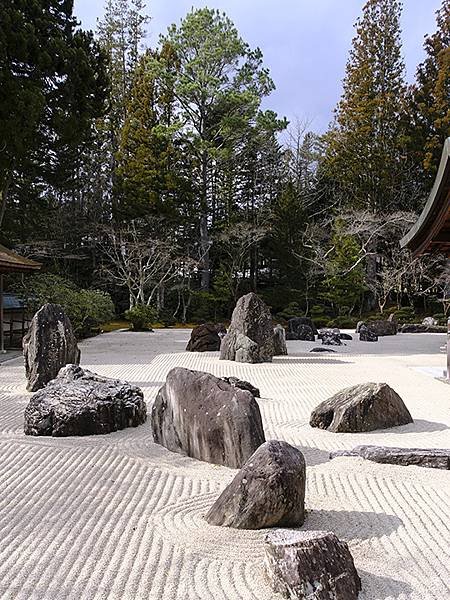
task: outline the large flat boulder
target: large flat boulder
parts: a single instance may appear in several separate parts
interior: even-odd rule
[[[28,331],[23,340],[23,349],[28,391],[36,391],[42,388],[57,376],[61,368],[68,364],[80,364],[80,351],[77,345],[77,341],[70,321],[60,305],[47,303],[40,308],[33,317]]]
[[[302,326],[306,326],[311,328],[314,336],[318,334],[318,330],[314,323],[310,317],[295,317],[288,320],[288,331],[291,333],[296,334]],[[295,339],[303,339],[298,337]]]
[[[252,363],[271,362],[274,354],[273,341],[273,327],[271,315],[269,309],[261,299],[255,293],[249,293],[239,299],[233,312],[231,323],[227,333],[222,340],[220,351],[220,359]]]
[[[221,339],[219,335],[217,325],[210,323],[206,323],[198,326],[193,329],[188,343],[186,349],[187,351],[196,352],[217,351],[220,349]]]
[[[322,403],[311,413],[310,425],[333,432],[360,432],[395,427],[413,422],[411,415],[399,395],[389,386],[385,383],[377,383],[369,382],[346,388]]]
[[[291,600],[356,600],[362,585],[355,567],[354,562],[346,542],[340,541],[334,533],[323,531],[296,531],[285,529],[281,529],[268,533],[265,539],[265,564],[268,577],[274,591]]]
[[[377,336],[381,337],[386,336],[396,335],[397,333],[398,327],[397,323],[393,320],[376,320],[366,323],[367,327]]]
[[[256,529],[280,526],[293,527],[302,525],[304,521],[304,506],[306,471],[305,461],[302,452],[283,441],[270,440],[261,445],[247,461],[211,507],[205,518],[209,524],[244,529]]]
[[[160,388],[152,409],[152,429],[155,441],[172,451],[208,462],[239,469],[244,463],[265,440],[261,416],[258,404],[251,392],[240,388],[210,374],[181,368],[174,368],[168,374],[164,385]]]
[[[47,386],[34,394],[25,410],[25,434],[40,436],[82,436],[108,433],[130,427],[135,427],[146,421],[147,413],[142,391],[137,387],[123,381],[103,377],[75,365],[67,365]]]
[[[371,461],[386,464],[393,464],[401,466],[416,466],[441,469],[450,470],[450,449],[422,448],[403,448],[367,445],[360,445],[351,450],[340,450],[330,453],[330,458],[334,458],[342,456],[358,456]]]
[[[447,327],[443,326],[436,326],[424,324],[404,324],[400,329],[400,333],[443,333],[443,334],[447,333]]]

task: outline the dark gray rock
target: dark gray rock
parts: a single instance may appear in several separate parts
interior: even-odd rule
[[[222,340],[220,355],[220,359],[252,363],[271,362],[274,354],[273,343],[273,329],[272,320],[269,309],[261,299],[254,293],[249,293],[239,299],[233,312],[231,324],[227,333]]]
[[[232,386],[244,390],[249,391],[255,398],[260,396],[260,390],[247,381],[241,380],[235,377],[229,376],[231,377],[222,377],[221,379]]]
[[[314,323],[310,317],[295,317],[288,320],[288,331],[296,335],[300,327],[306,326],[311,329],[314,336],[318,334],[318,331]],[[294,339],[304,339],[302,338],[298,337]]]
[[[146,421],[147,411],[142,391],[137,387],[123,381],[103,377],[75,365],[68,365],[61,370],[56,379],[52,380],[46,387],[34,394],[25,410],[25,435],[62,436],[78,436],[104,434],[130,427],[135,427]]]
[[[346,542],[340,541],[334,533],[323,531],[297,531],[281,529],[268,533],[265,539],[265,549],[266,557],[265,562],[267,575],[274,591],[291,600],[356,600],[361,589],[361,582],[355,567],[353,559]]]
[[[36,391],[42,388],[57,376],[61,368],[68,364],[80,364],[80,353],[72,326],[69,319],[60,305],[47,303],[37,311],[32,320],[27,334],[23,339],[23,351],[27,380],[28,378],[27,391]]]
[[[443,334],[447,333],[447,327],[443,326],[435,326],[420,324],[404,324],[400,329],[400,333],[443,333]]]
[[[319,337],[322,341],[322,345],[341,346],[342,344],[340,335],[340,331],[337,329],[323,329],[319,331]]]
[[[410,465],[423,467],[450,470],[450,449],[401,448],[365,445],[360,445],[349,451],[345,450],[335,451],[330,453],[330,458],[334,458],[342,456],[358,456],[375,462],[387,464],[393,464],[403,466],[410,466]]]
[[[369,342],[377,342],[378,340],[378,336],[366,325],[362,325],[359,330],[359,339],[360,341]]]
[[[413,422],[411,415],[399,395],[389,386],[385,383],[375,383],[369,382],[346,388],[322,403],[312,412],[309,425],[333,432],[360,432],[395,427]]]
[[[336,353],[336,351],[330,348],[324,347],[318,347],[311,349],[310,352],[317,353]]]
[[[273,356],[284,356],[288,354],[286,343],[286,336],[284,328],[279,324],[275,326],[273,336]]]
[[[265,440],[260,410],[253,394],[230,384],[225,381],[210,374],[181,368],[173,368],[167,376],[166,382],[158,392],[152,411],[152,429],[155,441],[172,451],[187,455],[197,459],[238,469]]]
[[[220,349],[221,339],[218,333],[217,326],[211,323],[205,323],[196,327],[192,330],[190,339],[185,350],[193,352],[218,351]]]
[[[379,337],[395,335],[397,334],[398,327],[396,322],[392,320],[377,320],[366,323],[366,325],[372,333]]]
[[[261,445],[245,464],[215,502],[205,517],[209,524],[245,529],[256,529],[279,526],[301,526],[304,521],[304,504],[306,473],[305,461],[302,452],[283,441],[270,440]]]
[[[355,333],[360,333],[360,330],[363,325],[366,326],[366,322],[361,320],[361,321],[358,322],[355,331]]]
[[[340,333],[340,339],[343,340],[349,341],[353,340],[353,337],[349,334],[344,333]]]

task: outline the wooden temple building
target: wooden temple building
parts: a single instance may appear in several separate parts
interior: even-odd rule
[[[26,274],[38,271],[41,267],[41,264],[30,259],[23,257],[1,245],[0,246],[0,353],[5,353],[5,339],[4,316],[4,275],[12,273],[21,273]]]

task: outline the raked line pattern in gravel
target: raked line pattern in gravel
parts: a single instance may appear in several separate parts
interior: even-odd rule
[[[174,454],[153,443],[149,424],[104,436],[77,438],[35,438],[23,436],[23,411],[30,396],[26,393],[23,366],[18,358],[0,366],[0,598],[11,600],[239,600],[275,600],[263,573],[263,531],[241,531],[210,526],[202,518],[215,498],[233,476],[235,471]],[[391,357],[345,353],[331,356],[310,356],[298,345],[297,355],[276,359],[272,365],[245,365],[219,361],[216,353],[197,354],[181,352],[186,336],[183,332],[163,332],[154,337],[111,334],[83,343],[84,365],[104,375],[131,380],[141,386],[150,406],[169,369],[179,366],[243,378],[260,387],[263,398],[259,401],[267,437],[283,439],[301,448],[308,462],[306,529],[331,529],[349,544],[363,583],[362,600],[444,600],[450,597],[450,472],[380,465],[355,458],[328,459],[329,450],[365,443],[449,447],[450,388],[407,366],[425,364],[440,357],[408,355],[408,349]],[[416,423],[383,432],[337,435],[308,427],[309,414],[316,404],[343,387],[368,380],[386,381],[402,395]],[[148,360],[137,351],[150,341],[158,341]],[[126,362],[130,353],[134,361]]]

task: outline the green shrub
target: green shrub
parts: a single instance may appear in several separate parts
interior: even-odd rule
[[[303,312],[297,302],[291,302],[280,312],[276,315],[279,319],[283,319],[287,321],[292,318],[300,316]]]
[[[105,291],[80,289],[71,281],[57,275],[42,273],[27,278],[22,283],[15,285],[15,291],[24,299],[31,311],[36,312],[44,303],[53,303],[61,305],[71,322],[77,337],[86,337],[98,332],[98,327],[101,323],[111,320],[115,315],[114,305],[110,296]]]
[[[344,316],[340,316],[328,322],[328,327],[335,327],[341,329],[355,329],[359,320],[360,319],[352,317]]]
[[[145,305],[137,305],[125,311],[125,317],[131,324],[133,330],[138,331],[148,330],[156,319],[157,315],[155,310],[153,307]]]
[[[321,328],[327,326],[329,321],[330,316],[326,314],[324,305],[313,305],[310,311],[310,315],[314,323],[317,328]]]
[[[407,306],[408,307],[403,307],[396,311],[394,314],[397,320],[400,324],[409,323],[414,323],[417,319],[415,313],[414,308]]]
[[[447,318],[445,314],[443,313],[437,313],[431,316],[435,319],[437,320],[439,325],[446,325],[447,323]]]

